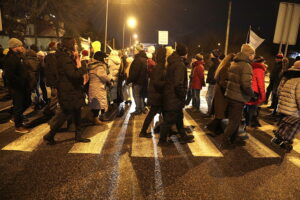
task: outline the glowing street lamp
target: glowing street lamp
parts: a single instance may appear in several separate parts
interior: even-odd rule
[[[128,27],[133,29],[134,28],[137,26],[137,21],[134,17],[130,17],[129,19],[128,17],[127,23]]]
[[[221,43],[218,43],[218,46],[221,46]]]
[[[133,38],[136,39],[138,38],[138,36],[135,32],[135,34],[133,34]]]

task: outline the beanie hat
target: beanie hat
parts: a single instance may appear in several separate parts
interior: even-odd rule
[[[107,54],[101,51],[97,51],[94,55],[94,59],[96,59],[96,60],[104,62],[104,60],[107,56],[108,58]]]
[[[89,54],[88,50],[82,50],[82,53],[81,51],[82,56],[88,56]]]
[[[139,43],[140,44],[137,44],[135,48],[136,48],[137,51],[143,51],[144,49],[143,44]]]
[[[195,58],[199,61],[200,61],[204,59],[203,54],[202,56],[199,52],[198,54],[196,54]]]
[[[22,46],[23,44],[19,39],[15,38],[10,38],[12,39],[9,39],[8,43],[8,47],[11,49],[15,48],[16,47]]]
[[[211,52],[215,58],[219,58],[221,55],[221,51],[218,49],[213,49],[215,50],[211,50],[213,51]]]
[[[57,42],[53,41],[49,43],[48,46],[48,47],[50,50],[58,48],[57,47]]]
[[[258,63],[266,61],[265,60],[263,56],[256,56],[254,60],[254,62]]]
[[[186,46],[182,44],[178,44],[176,47],[176,53],[180,56],[185,56],[187,54],[187,50]]]
[[[94,53],[95,53],[99,51],[101,51],[101,43],[99,41],[95,41],[92,43],[92,47],[94,51]]]
[[[147,52],[153,54],[155,51],[155,47],[154,46],[150,46],[147,48]]]
[[[254,55],[255,54],[255,50],[251,45],[247,44],[243,44],[241,48],[241,53],[242,53],[247,56]]]
[[[283,57],[284,57],[282,53],[278,53],[275,57],[277,59],[283,59]]]

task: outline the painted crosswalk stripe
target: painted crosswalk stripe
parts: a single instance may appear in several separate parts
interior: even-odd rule
[[[184,112],[184,116],[185,116],[184,120],[184,124],[187,126],[191,125],[195,126],[194,132],[193,133],[195,142],[193,143],[188,143],[188,145],[193,155],[193,156],[198,157],[198,156],[209,157],[223,157],[223,155],[211,141],[208,137],[204,132],[197,124],[192,118],[185,110]]]
[[[88,134],[83,135],[91,140],[91,142],[87,143],[75,143],[71,149],[70,149],[69,153],[73,153],[92,154],[100,154],[102,150],[106,140],[110,132],[113,125],[113,122],[109,122],[108,124],[100,126],[96,126],[88,127],[84,132]]]
[[[156,142],[157,140],[158,142],[159,136],[154,134],[155,140],[152,140],[148,138],[139,137],[139,134],[144,121],[144,115],[143,117],[139,116],[136,116],[132,123],[133,123],[132,144],[132,151],[131,156],[134,157],[155,157],[154,153],[155,154],[153,145],[157,145]],[[163,157],[160,147],[156,146],[157,148],[157,157]]]
[[[299,157],[295,157],[295,156],[288,155],[287,158],[289,161],[295,165],[300,168],[300,158]]]
[[[3,150],[20,151],[31,152],[37,148],[42,142],[43,140],[43,136],[49,132],[50,128],[48,124],[46,123],[38,126],[31,130],[30,133],[25,134],[17,139],[1,149]]]

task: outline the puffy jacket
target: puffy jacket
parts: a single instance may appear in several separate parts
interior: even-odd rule
[[[192,89],[196,89],[200,90],[205,86],[204,75],[204,62],[202,61],[197,61],[192,65],[194,65],[192,73],[193,73],[192,76],[191,87]]]
[[[15,52],[10,49],[6,56],[4,58],[3,63],[5,76],[7,80],[7,86],[12,89],[19,90],[24,90],[28,88],[28,81],[26,75],[26,71],[25,67],[23,63],[23,58],[21,54],[17,52]]]
[[[254,93],[252,89],[252,66],[250,65],[250,61],[248,57],[240,52],[234,57],[234,61],[232,62],[228,72],[228,81],[225,96],[233,100],[244,103],[249,101],[254,95]]]
[[[211,61],[212,61],[210,66],[209,67],[207,76],[206,83],[208,83],[214,85],[216,82],[215,78],[214,80],[215,73],[220,63],[218,59],[216,58],[212,58]]]
[[[184,64],[181,57],[175,52],[168,58],[168,64],[166,76],[166,82],[164,90],[163,101],[163,107],[164,111],[178,111],[182,110],[185,104],[185,99],[187,91],[187,69]]]
[[[131,83],[136,84],[143,86],[147,85],[147,78],[148,80],[147,73],[147,59],[148,59],[145,52],[143,50],[136,55],[132,63],[131,64],[129,72],[129,76],[127,80],[127,84]]]
[[[284,73],[278,89],[279,98],[278,107],[278,112],[287,115],[293,116],[300,117],[300,69],[294,68],[294,67]]]
[[[115,79],[113,80],[117,80],[118,78],[119,71],[121,64],[121,60],[119,56],[117,55],[110,55],[108,58],[108,62],[106,63],[108,63],[110,75]]]
[[[249,102],[246,104],[251,105],[258,105],[262,103],[266,100],[265,83],[265,75],[266,67],[264,64],[260,63],[252,63],[253,74],[252,79],[252,88],[254,92],[259,94],[259,97],[257,101],[253,102]]]
[[[58,99],[61,107],[65,110],[72,110],[81,108],[85,103],[84,103],[83,80],[83,75],[87,72],[82,68],[76,68],[76,62],[73,56],[68,52],[63,51],[59,50],[55,53],[57,61],[58,77],[59,77],[57,85],[58,93]]]

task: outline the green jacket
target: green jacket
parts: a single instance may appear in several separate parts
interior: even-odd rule
[[[235,57],[233,62],[232,62],[228,72],[228,81],[225,96],[233,100],[244,103],[249,101],[254,95],[254,93],[252,89],[252,68],[250,64],[251,61],[249,60],[247,56],[246,56],[240,52]]]

